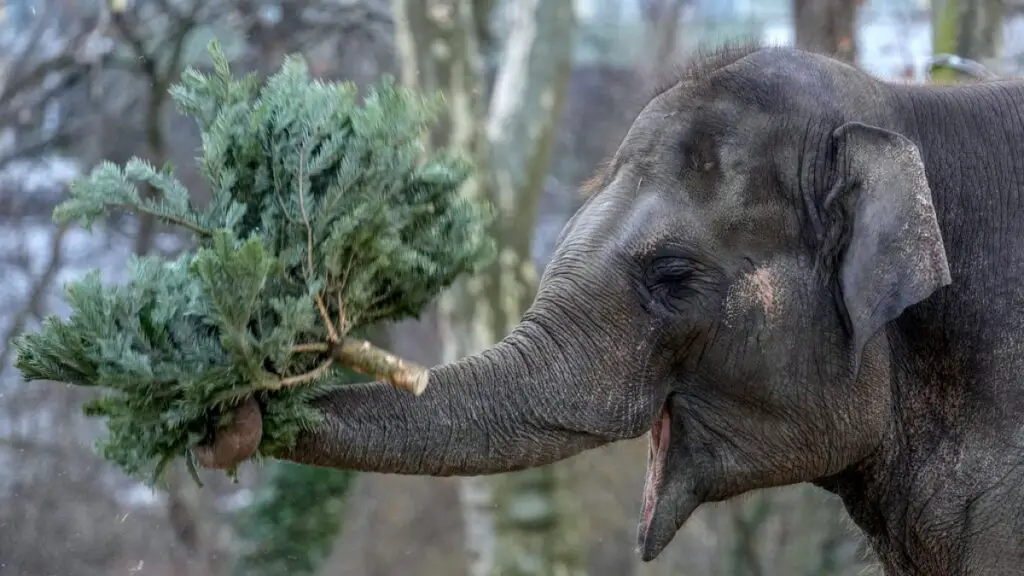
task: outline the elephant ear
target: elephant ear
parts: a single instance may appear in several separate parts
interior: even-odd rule
[[[840,285],[853,336],[855,370],[865,343],[887,323],[895,319],[907,308],[925,299],[938,289],[951,283],[949,266],[921,155],[913,142],[898,133],[857,122],[849,122],[836,129],[832,135],[838,147],[839,166],[845,171],[842,201],[847,208],[848,242],[839,265]]]

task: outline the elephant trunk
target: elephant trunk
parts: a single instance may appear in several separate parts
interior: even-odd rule
[[[295,449],[278,457],[310,465],[388,473],[441,476],[467,476],[502,473],[548,464],[618,439],[616,434],[595,433],[586,423],[599,421],[592,412],[593,400],[588,401],[581,372],[573,368],[589,363],[564,357],[566,348],[557,345],[549,331],[535,323],[523,322],[515,331],[492,348],[450,364],[441,365],[430,369],[430,384],[424,393],[417,397],[381,383],[359,384],[344,387],[317,401],[327,416],[327,426],[319,431],[303,435]]]

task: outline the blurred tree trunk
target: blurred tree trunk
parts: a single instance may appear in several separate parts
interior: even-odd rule
[[[654,79],[664,68],[673,64],[678,46],[679,31],[681,26],[680,22],[683,8],[689,4],[691,0],[642,0],[641,7],[647,30],[650,48],[654,58],[645,62],[646,73]]]
[[[491,232],[498,245],[498,258],[485,272],[454,286],[439,299],[439,330],[443,345],[442,361],[449,362],[488,347],[512,330],[533,299],[538,278],[531,256],[534,223],[571,69],[574,19],[571,0],[522,0],[510,4],[512,24],[489,106],[487,102],[482,44],[490,40],[487,24],[493,0],[393,0],[397,46],[404,84],[426,90],[443,90],[447,99],[446,117],[429,138],[431,147],[450,146],[472,154],[478,174],[465,188],[466,195],[490,201],[498,213]],[[464,479],[461,487],[470,570],[472,576],[567,575],[582,573],[575,527],[560,480],[561,467],[552,466],[495,477]]]
[[[852,64],[856,64],[857,46],[855,31],[857,9],[864,0],[793,0],[792,5],[794,20],[796,45],[801,48],[833,56]]]
[[[937,54],[946,53],[973,60],[992,70],[1001,71],[996,61],[1001,51],[1003,40],[1003,0],[931,0],[931,7],[933,52]],[[951,82],[958,80],[958,72],[948,68],[937,68],[932,75],[932,80],[939,82]]]
[[[732,510],[732,523],[734,539],[734,544],[731,556],[732,565],[730,573],[736,576],[764,576],[767,572],[765,563],[759,544],[762,528],[772,512],[772,502],[770,496],[762,491],[730,503]]]

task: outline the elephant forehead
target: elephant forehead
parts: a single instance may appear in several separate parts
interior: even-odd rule
[[[634,256],[642,257],[650,254],[666,243],[670,242],[696,248],[705,243],[709,236],[703,209],[688,206],[689,202],[682,198],[663,193],[642,194],[634,199],[632,208],[625,222],[623,244]]]
[[[628,248],[639,255],[647,254],[666,242],[681,244],[696,250],[718,250],[743,246],[768,250],[789,244],[799,222],[786,203],[763,189],[768,186],[741,166],[723,168],[714,178],[695,179],[696,183],[676,182],[662,185],[631,198],[629,212],[624,221]],[[704,185],[708,189],[694,190]]]
[[[780,186],[775,170],[798,170],[798,166],[788,167],[776,164],[773,158],[774,152],[752,139],[748,144],[733,142],[720,147],[721,165],[715,182],[713,195],[702,208],[709,232],[717,242],[725,246],[742,246],[759,250],[769,250],[792,246],[799,241],[801,221],[799,208]]]
[[[750,137],[745,139],[683,128],[685,144],[678,143],[666,127],[655,129],[638,121],[645,128],[633,131],[632,141],[621,147],[612,171],[581,214],[569,243],[585,239],[587,245],[627,251],[631,256],[644,257],[669,241],[696,251],[713,250],[731,246],[761,246],[767,249],[787,243],[797,223],[768,178],[771,150],[765,144],[765,138]],[[759,117],[757,123],[744,123],[744,133],[755,132],[765,119]]]

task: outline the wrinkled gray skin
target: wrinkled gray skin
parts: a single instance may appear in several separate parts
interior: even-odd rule
[[[887,84],[836,61],[789,48],[743,49],[715,54],[689,69],[642,110],[606,169],[594,179],[592,196],[565,227],[533,304],[516,330],[491,350],[431,371],[432,385],[418,398],[381,384],[351,387],[322,401],[331,419],[328,431],[304,437],[287,459],[309,464],[368,471],[440,476],[494,474],[547,464],[602,445],[654,432],[638,541],[643,560],[655,559],[699,504],[730,498],[754,489],[811,481],[840,495],[891,575],[1011,574],[1024,570],[1024,374],[1024,82],[1002,81],[946,88]]]

